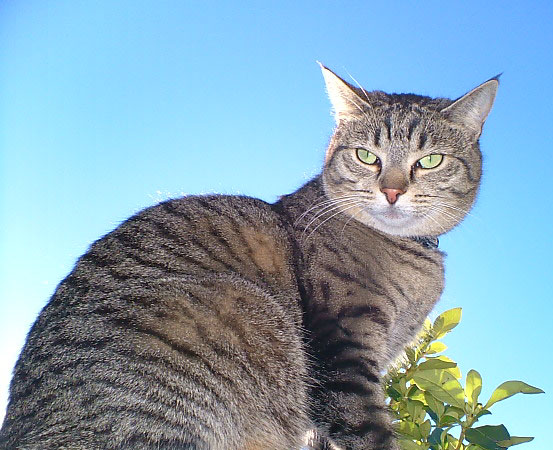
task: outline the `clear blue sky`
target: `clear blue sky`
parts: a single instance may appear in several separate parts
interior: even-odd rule
[[[553,110],[552,24],[553,4],[549,1],[380,2],[372,1],[139,1],[4,1],[0,6],[0,349],[0,418],[4,412],[10,373],[28,328],[57,285],[92,241],[109,231],[133,213],[160,200],[186,193],[243,193],[271,201],[294,190],[319,170],[333,123],[316,59],[346,77],[349,72],[367,89],[456,97],[503,71],[497,100],[484,129],[485,173],[480,197],[471,217],[440,242],[447,254],[447,288],[435,312],[462,305],[465,314],[460,327],[447,338],[448,354],[459,363],[464,375],[472,367],[483,373],[485,395],[505,379],[520,379],[546,390],[546,396],[519,396],[497,405],[486,423],[505,423],[512,434],[537,436],[525,449],[549,449],[553,362],[551,356],[552,287],[552,207],[553,151],[551,141]]]

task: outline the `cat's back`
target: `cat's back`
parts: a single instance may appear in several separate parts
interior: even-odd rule
[[[142,269],[141,277],[155,277],[177,275],[204,275],[214,273],[238,273],[252,282],[271,284],[276,278],[283,282],[288,272],[291,254],[290,239],[280,216],[273,211],[272,206],[258,199],[242,196],[211,195],[207,196],[191,196],[167,201],[142,211],[129,219],[111,233],[95,243],[79,262],[80,266],[90,265],[94,272],[98,273],[98,268],[108,265],[113,269],[113,262],[119,262],[116,270],[111,272],[114,278],[125,282]]]
[[[261,444],[267,446],[296,445],[286,436],[279,436],[280,443],[273,442],[275,425],[283,430],[305,428],[306,423],[302,409],[306,396],[301,378],[306,366],[300,330],[301,316],[295,278],[292,243],[280,216],[265,202],[247,197],[227,196],[196,196],[166,201],[137,214],[92,245],[61,284],[33,326],[14,372],[7,414],[0,440],[8,448],[56,448],[77,443],[83,447],[119,448],[123,446],[172,448],[188,444],[201,448],[231,448]],[[286,394],[299,404],[297,416],[290,415]],[[242,435],[225,436],[225,430],[242,430]]]

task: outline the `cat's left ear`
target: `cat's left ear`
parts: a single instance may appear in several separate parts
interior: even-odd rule
[[[332,105],[334,115],[336,122],[342,119],[346,119],[363,114],[363,106],[366,105],[366,101],[359,97],[354,88],[326,67],[317,61],[322,71],[325,82],[328,95]]]
[[[467,128],[474,133],[478,138],[481,134],[483,125],[492,107],[499,84],[499,75],[498,75],[475,88],[454,102],[442,111],[449,119]]]

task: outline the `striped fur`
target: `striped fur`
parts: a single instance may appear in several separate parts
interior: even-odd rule
[[[113,449],[298,449],[309,443],[313,448],[397,449],[380,386],[380,376],[386,365],[413,337],[443,289],[443,254],[420,243],[411,236],[435,236],[459,223],[475,198],[481,171],[474,97],[470,102],[370,93],[354,88],[323,68],[338,122],[321,175],[272,205],[253,198],[233,196],[196,196],[167,201],[138,213],[90,247],[59,287],[34,324],[14,371],[7,414],[0,435],[2,449],[98,448]],[[395,205],[386,206],[386,211],[412,211],[407,228],[381,229],[396,219],[395,213],[379,219],[385,200],[377,184],[393,170],[394,179],[404,178],[409,186]],[[424,176],[413,169],[413,155],[437,152],[448,154],[447,165]],[[379,154],[383,162],[378,172],[354,159],[354,150],[362,145]]]

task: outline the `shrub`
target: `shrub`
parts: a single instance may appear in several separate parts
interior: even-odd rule
[[[474,427],[481,417],[490,413],[490,409],[496,402],[504,400],[518,393],[530,394],[543,393],[541,389],[529,385],[521,381],[507,381],[498,386],[484,404],[479,399],[482,386],[482,378],[476,370],[471,370],[467,373],[464,388],[461,383],[461,373],[456,363],[446,356],[440,354],[448,347],[439,340],[458,325],[461,319],[461,308],[455,308],[447,311],[438,316],[433,324],[427,319],[419,336],[413,345],[405,349],[405,354],[388,372],[384,379],[385,388],[399,436],[402,450],[501,450],[511,446],[531,441],[533,437],[521,437],[511,436],[504,425],[486,425]]]

